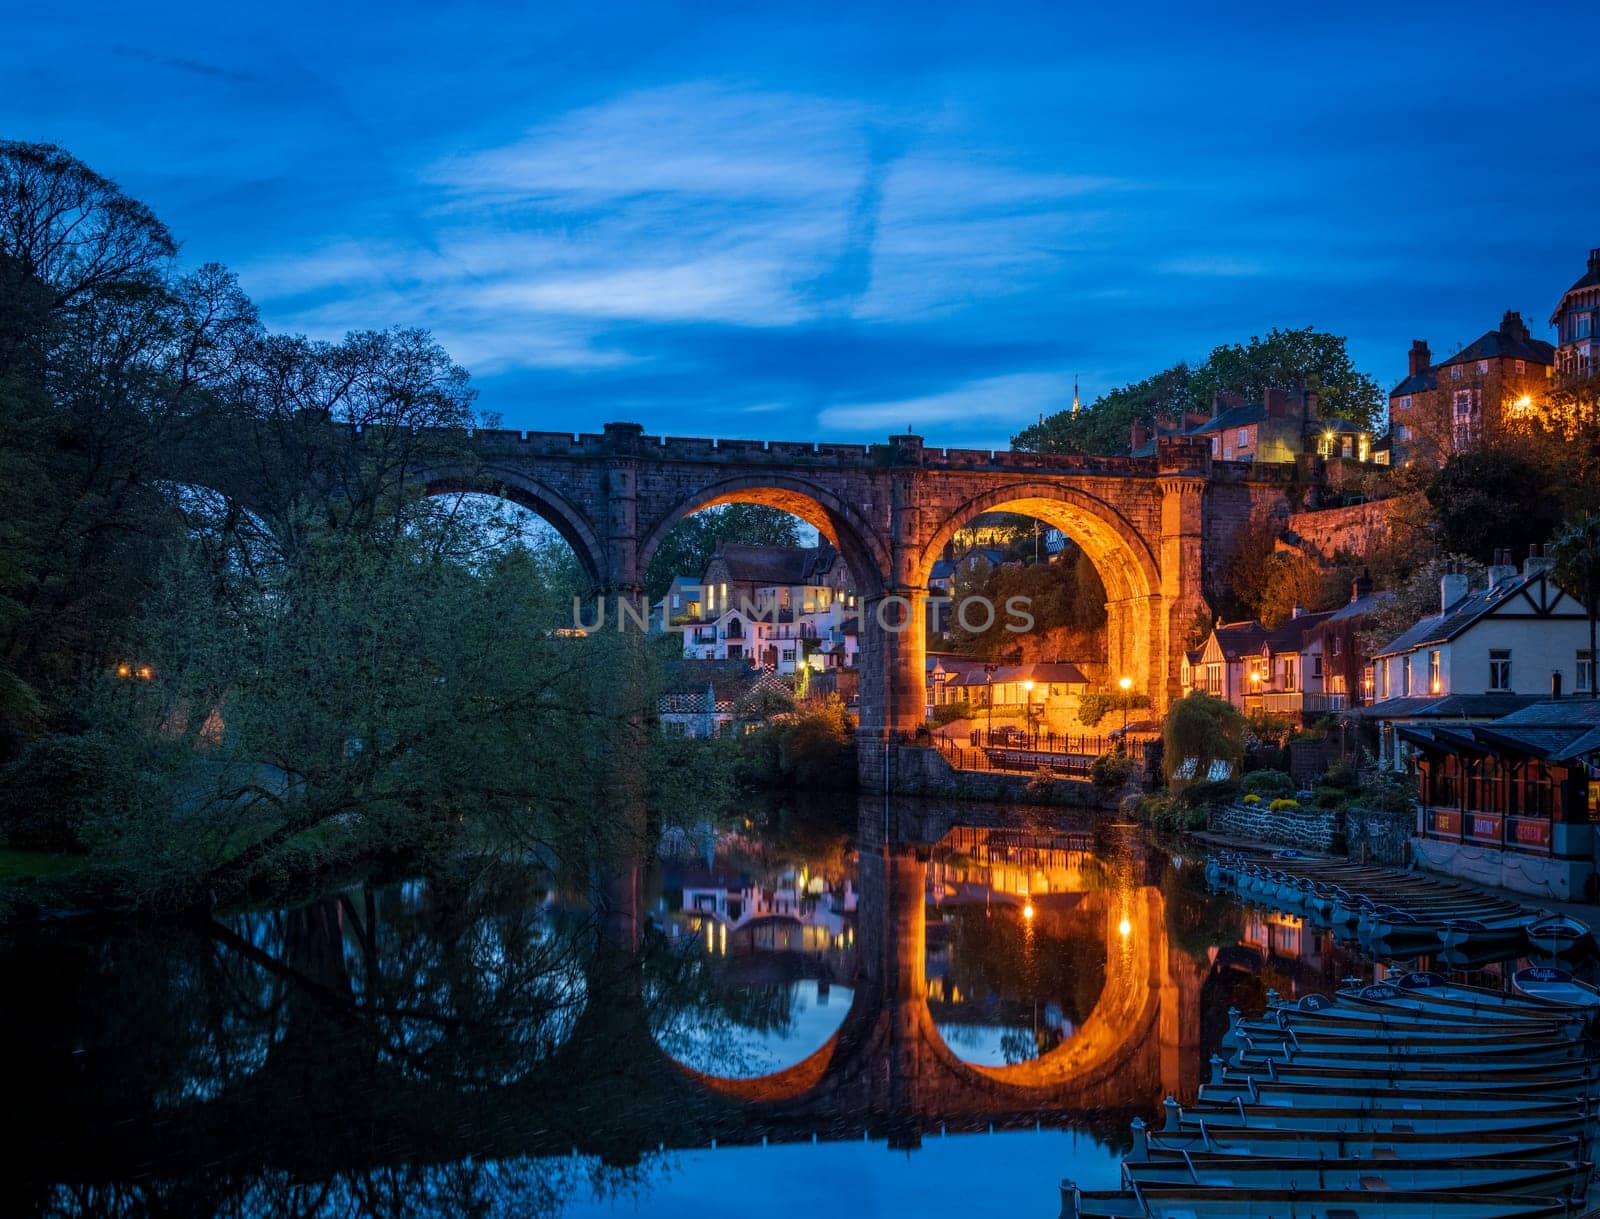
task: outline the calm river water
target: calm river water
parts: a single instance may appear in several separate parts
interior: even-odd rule
[[[1114,1186],[1132,1117],[1154,1118],[1163,1095],[1191,1096],[1235,1006],[1258,1011],[1268,991],[1329,990],[1374,966],[1302,924],[1207,892],[1199,860],[1144,842],[1134,829],[1024,811],[855,801],[758,808],[738,831],[668,834],[646,858],[619,862],[585,891],[568,892],[535,864],[479,860],[430,876],[352,887],[300,905],[172,924],[57,923],[0,938],[7,1040],[3,1215],[430,1215],[703,1216],[725,1211],[882,1215],[1054,1216],[1064,1175],[1089,1188]]]

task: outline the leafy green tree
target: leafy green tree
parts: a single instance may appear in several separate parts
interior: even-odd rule
[[[1318,392],[1322,417],[1343,417],[1370,428],[1380,419],[1386,399],[1375,379],[1356,369],[1348,353],[1345,338],[1317,331],[1310,326],[1297,329],[1274,328],[1264,338],[1253,336],[1247,343],[1216,346],[1206,361],[1195,370],[1190,386],[1193,399],[1208,406],[1214,394],[1221,391],[1242,394],[1247,402],[1260,402],[1267,388],[1293,389],[1299,387]]]
[[[735,503],[705,509],[681,519],[663,538],[649,564],[646,580],[647,592],[652,601],[664,594],[675,576],[700,577],[720,542],[780,547],[796,547],[803,544],[799,519],[790,514],[764,505]]]
[[[1550,493],[1548,472],[1508,446],[1482,446],[1451,456],[1425,491],[1437,529],[1439,544],[1445,551],[1487,562],[1496,548],[1509,547],[1516,553],[1524,553],[1530,544],[1543,543],[1560,523],[1560,505]]]
[[[1080,412],[1061,411],[1013,436],[1013,447],[1026,451],[1101,454],[1126,453],[1133,423],[1152,425],[1161,419],[1180,423],[1186,411],[1209,411],[1218,391],[1242,395],[1247,402],[1260,402],[1267,388],[1316,390],[1324,417],[1345,417],[1370,428],[1379,420],[1386,400],[1375,379],[1353,367],[1344,338],[1307,328],[1275,329],[1244,344],[1218,345],[1198,367],[1180,363],[1146,379],[1107,392]]]
[[[1224,764],[1231,775],[1236,771],[1243,757],[1248,725],[1239,711],[1226,701],[1197,690],[1171,704],[1163,722],[1163,756],[1169,782],[1175,789],[1208,782],[1213,768],[1218,762]]]
[[[1596,680],[1597,622],[1600,618],[1600,514],[1585,512],[1568,522],[1556,535],[1549,547],[1555,578],[1560,585],[1583,604],[1588,615],[1590,670],[1589,690],[1591,698],[1600,697],[1600,680]]]

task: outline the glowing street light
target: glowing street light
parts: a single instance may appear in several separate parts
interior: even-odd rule
[[[1025,920],[1032,920],[1035,916],[1035,908],[1029,900],[1023,907],[1023,916]]]
[[[1032,694],[1035,684],[1033,680],[1025,680],[1022,684],[1026,694],[1026,716],[1029,729],[1031,744],[1037,745],[1037,733],[1032,714]]]
[[[1122,725],[1123,733],[1123,746],[1126,750],[1126,735],[1128,724],[1128,698],[1132,683],[1132,679],[1128,676],[1124,676],[1119,679],[1119,686],[1122,693],[1122,699],[1123,721]]]
[[[1123,917],[1118,926],[1118,931],[1121,938],[1126,939],[1131,935],[1131,923],[1129,919]]]

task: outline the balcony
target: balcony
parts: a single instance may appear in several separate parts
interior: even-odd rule
[[[1300,691],[1268,691],[1260,693],[1250,693],[1245,696],[1245,708],[1247,712],[1258,711],[1269,714],[1299,716],[1314,716],[1339,712],[1346,709],[1349,697],[1343,693],[1315,693]]]

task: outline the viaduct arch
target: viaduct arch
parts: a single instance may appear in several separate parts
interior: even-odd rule
[[[1154,457],[1134,458],[930,448],[919,435],[897,435],[873,446],[651,437],[636,423],[611,423],[599,435],[488,430],[440,433],[432,450],[452,457],[418,460],[404,475],[429,493],[486,492],[504,496],[545,518],[571,545],[598,595],[639,599],[650,559],[672,524],[700,508],[750,501],[790,511],[813,525],[843,553],[856,583],[861,616],[859,775],[867,790],[897,790],[905,745],[924,718],[924,665],[929,573],[944,544],[973,514],[1004,509],[1028,514],[1059,528],[1090,555],[1108,592],[1108,665],[1149,693],[1158,714],[1177,693],[1182,652],[1191,629],[1208,611],[1203,591],[1206,574],[1221,565],[1232,535],[1254,515],[1284,510],[1296,473],[1294,466],[1214,461],[1204,439],[1162,437]]]

